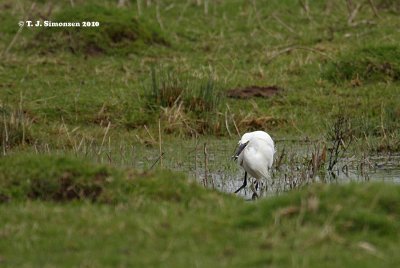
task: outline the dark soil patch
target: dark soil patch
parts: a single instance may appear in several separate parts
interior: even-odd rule
[[[239,88],[228,90],[227,95],[228,97],[235,98],[248,99],[246,98],[259,97],[268,98],[273,96],[279,93],[282,89],[276,86],[250,86],[243,88]]]

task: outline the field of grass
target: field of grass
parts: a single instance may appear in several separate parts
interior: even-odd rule
[[[304,1],[184,0],[127,0],[21,1],[2,0],[0,7],[0,267],[131,266],[290,266],[313,267],[327,266],[394,267],[399,265],[399,186],[381,184],[313,185],[251,203],[236,197],[202,188],[185,175],[164,170],[187,166],[197,174],[198,169],[207,170],[206,166],[198,166],[198,153],[220,172],[232,171],[234,163],[228,160],[240,134],[257,129],[267,130],[278,144],[277,156],[296,171],[293,176],[312,172],[314,177],[316,168],[326,169],[327,163],[318,162],[334,143],[335,124],[342,121],[345,138],[340,145],[365,158],[376,153],[397,154],[400,150],[400,4],[395,0]],[[229,90],[248,87],[273,87],[279,92],[271,97],[230,98]],[[28,27],[26,20],[62,22],[100,22],[97,27]],[[283,153],[281,141],[306,142],[312,150],[307,157]],[[223,161],[215,157],[216,151],[225,156]],[[18,26],[19,20],[25,22],[24,28]]]
[[[260,267],[267,265],[283,267],[291,266],[300,267],[396,267],[400,262],[398,254],[400,226],[400,187],[383,184],[317,185],[255,202],[246,202],[238,198],[206,189],[178,174],[163,172],[139,174],[129,170],[117,171],[108,166],[96,166],[68,157],[42,157],[16,154],[3,159],[0,163],[1,184],[0,227],[0,262],[2,267],[61,267],[84,266],[88,267],[111,266],[125,267],[142,266],[185,267],[189,266]],[[18,172],[14,166],[22,166]]]
[[[111,122],[111,134],[129,139],[134,135],[147,136],[143,125],[156,132],[160,119],[163,132],[184,137],[203,135],[231,136],[248,130],[265,128],[275,136],[317,137],[326,130],[327,124],[341,113],[351,118],[359,138],[388,136],[398,139],[400,61],[398,5],[396,1],[376,1],[375,9],[361,1],[337,4],[330,1],[311,1],[306,8],[294,1],[190,1],[126,1],[125,7],[117,7],[116,1],[77,1],[72,8],[69,2],[38,1],[34,4],[22,1],[19,6],[12,1],[3,2],[0,51],[2,51],[0,105],[6,120],[14,112],[21,109],[32,133],[29,142],[63,144],[56,130],[65,124],[77,134],[97,139],[97,134]],[[103,25],[93,28],[18,28],[18,21],[24,19],[39,20],[44,18],[54,21],[99,21]],[[229,89],[254,85],[261,86],[277,86],[283,90],[272,98],[236,99],[227,98],[225,92]]]

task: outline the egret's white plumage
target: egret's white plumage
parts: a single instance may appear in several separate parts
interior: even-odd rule
[[[239,147],[234,157],[237,159],[240,165],[245,171],[245,179],[244,183],[241,188],[236,191],[237,192],[247,185],[247,180],[247,173],[252,177],[256,179],[257,181],[264,178],[266,179],[269,177],[269,173],[273,163],[273,157],[275,152],[274,143],[272,139],[269,134],[263,131],[255,131],[253,132],[245,133],[242,137],[238,143]]]

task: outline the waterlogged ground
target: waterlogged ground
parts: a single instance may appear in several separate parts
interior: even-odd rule
[[[284,156],[280,166],[274,166],[269,180],[264,181],[262,185],[266,188],[264,195],[275,195],[303,185],[316,182],[333,183],[361,182],[366,181],[379,181],[400,183],[400,154],[392,155],[379,155],[361,156],[353,154],[346,155],[346,157],[340,158],[332,173],[326,171],[326,164],[320,168],[318,172],[313,176],[310,166],[312,152],[308,149],[313,146],[310,144],[304,144],[299,147],[282,143],[278,143],[278,148],[282,146],[289,150]],[[244,171],[237,166],[224,170],[216,167],[208,172],[208,185],[224,192],[232,193],[242,185],[244,176]],[[229,162],[231,150],[227,148],[223,151],[215,151],[213,157],[216,161],[221,163],[225,161],[225,156]],[[240,192],[240,195],[247,199],[251,197],[253,193],[248,184],[247,188]],[[205,173],[204,171],[197,176],[200,183],[204,183]],[[278,150],[275,158],[279,158],[283,153]],[[193,176],[193,172],[189,173]],[[253,179],[249,180],[254,182]]]
[[[223,192],[232,193],[243,184],[244,172],[231,157],[235,150],[236,138],[228,139],[214,139],[167,141],[161,146],[161,158],[159,145],[123,144],[116,146],[105,145],[101,147],[86,145],[72,152],[77,156],[89,159],[98,163],[108,163],[118,167],[132,167],[143,172],[159,168],[164,168],[185,173],[191,179],[207,187],[217,189]],[[324,161],[315,172],[313,169],[312,156],[321,152],[323,144],[316,142],[292,141],[276,141],[276,148],[275,161],[270,179],[262,183],[266,190],[262,195],[275,195],[303,185],[317,182],[332,183],[345,183],[349,182],[378,181],[400,183],[400,154],[391,153],[370,155],[358,152],[348,152],[341,157],[331,173],[327,171],[329,159],[329,152],[326,156]],[[247,187],[238,193],[246,199],[250,199],[253,193],[249,186],[254,179],[250,179]],[[57,151],[46,145],[41,147],[35,147],[36,152],[57,154]]]

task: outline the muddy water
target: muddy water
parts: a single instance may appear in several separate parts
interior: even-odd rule
[[[118,146],[82,146],[80,150],[72,152],[79,156],[98,163],[110,163],[115,166],[130,167],[140,171],[146,171],[158,168],[168,169],[185,173],[191,179],[207,187],[231,194],[243,184],[244,172],[231,157],[235,150],[238,138],[226,139],[215,139],[209,140],[200,140],[164,141],[161,149],[163,156],[160,160],[160,151],[158,146],[151,147],[135,143],[129,144],[121,142]],[[400,153],[380,155],[366,155],[362,153],[348,153],[341,157],[331,173],[326,172],[330,156],[326,156],[326,163],[315,173],[310,166],[313,153],[320,152],[321,144],[308,142],[294,141],[276,141],[275,163],[271,173],[271,178],[263,182],[264,195],[275,195],[308,184],[317,182],[330,183],[340,183],[374,181],[381,181],[391,183],[400,183]],[[65,150],[53,149],[48,146],[36,146],[35,153],[65,154]],[[248,200],[254,194],[250,188],[251,178],[246,188],[237,193]]]
[[[303,177],[306,171],[299,169],[294,170],[282,168],[279,170],[273,169],[272,176],[269,180],[263,181],[262,185],[266,187],[266,191],[262,195],[276,195],[300,186],[316,182],[329,183],[342,183],[355,182],[378,181],[393,183],[400,183],[400,155],[394,156],[381,156],[369,157],[368,164],[360,160],[355,163],[354,158],[352,163],[348,163],[349,159],[341,159],[333,174],[326,172],[313,177]],[[244,176],[244,171],[239,169],[237,172],[227,173],[216,171],[208,175],[209,187],[215,188],[223,192],[232,193],[242,185]],[[238,194],[246,199],[251,199],[253,192],[249,187],[249,183],[255,180],[250,179],[247,187],[242,190]],[[203,183],[204,179],[204,175],[200,175],[199,182]]]
[[[303,185],[316,182],[335,183],[374,181],[382,181],[394,183],[400,183],[400,154],[388,155],[361,156],[349,154],[339,160],[332,174],[326,171],[326,165],[318,173],[313,175],[308,164],[316,145],[308,143],[288,143],[278,142],[276,157],[285,151],[285,156],[280,166],[273,169],[270,179],[262,183],[266,190],[263,195],[275,195]],[[192,179],[208,187],[216,189],[223,192],[232,193],[243,184],[244,172],[231,158],[236,144],[235,140],[209,140],[207,141],[184,141],[178,144],[174,144],[163,147],[164,155],[162,161],[162,167],[186,173]],[[155,163],[155,168],[161,165],[158,150],[146,148],[142,150],[137,150],[135,157],[135,168],[147,170]],[[251,198],[253,193],[249,186],[251,178],[247,187],[237,194],[247,199]]]
[[[159,168],[169,169],[187,174],[190,178],[207,187],[231,194],[243,184],[244,172],[232,158],[236,145],[236,139],[232,139],[192,140],[165,142],[162,147],[163,156],[161,160],[159,148],[135,144],[122,144],[117,147],[102,148],[100,152],[98,147],[89,148],[77,153],[94,161],[102,163],[111,163],[117,166],[127,166],[144,171]],[[278,159],[282,159],[280,166],[275,165],[268,180],[263,181],[264,195],[275,195],[308,184],[317,182],[332,183],[339,183],[373,181],[382,181],[390,183],[400,183],[400,154],[372,155],[349,153],[342,157],[334,168],[332,174],[327,172],[329,157],[327,156],[325,164],[314,173],[310,167],[310,162],[312,158],[312,154],[318,151],[318,144],[297,141],[287,142],[277,141],[276,145],[275,164]],[[250,199],[253,193],[249,186],[253,179],[250,179],[246,188],[237,193],[246,199]],[[46,147],[42,150],[46,153]]]

